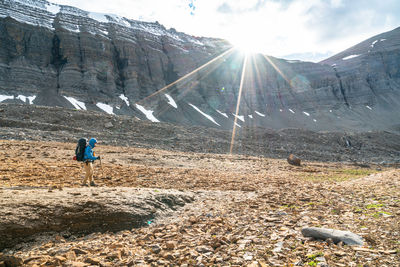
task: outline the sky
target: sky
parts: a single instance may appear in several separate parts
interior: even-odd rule
[[[174,28],[178,31],[197,36],[214,37],[226,39],[238,47],[251,51],[279,57],[312,61],[316,62],[346,49],[377,34],[394,29],[400,26],[400,0],[229,0],[93,0],[48,0],[54,3],[74,6],[88,11],[104,13],[111,13],[131,19],[152,22],[157,21],[167,28]]]

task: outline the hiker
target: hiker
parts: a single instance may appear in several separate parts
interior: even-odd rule
[[[91,138],[88,145],[85,150],[83,161],[84,161],[84,166],[86,173],[85,177],[82,183],[83,186],[87,186],[87,182],[89,181],[90,182],[90,186],[96,186],[93,179],[93,161],[97,159],[100,159],[100,156],[96,157],[93,154],[93,148],[94,148],[97,141],[95,138]]]

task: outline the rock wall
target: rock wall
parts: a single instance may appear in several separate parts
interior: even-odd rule
[[[6,101],[27,102],[25,95],[34,96],[33,104],[93,110],[116,114],[132,115],[140,119],[229,129],[233,129],[245,54],[231,49],[228,42],[217,39],[193,37],[171,29],[167,30],[160,24],[135,21],[109,14],[92,13],[72,7],[52,4],[43,0],[0,0],[0,95],[15,99]],[[365,130],[398,129],[400,120],[396,113],[400,105],[400,28],[394,30],[371,38],[318,64],[314,63],[280,59],[259,54],[248,57],[241,96],[240,110],[236,122],[240,126],[278,128],[304,128],[312,130]],[[64,96],[80,101],[78,105]],[[164,88],[178,80],[175,85]],[[162,93],[153,94],[163,88]]]

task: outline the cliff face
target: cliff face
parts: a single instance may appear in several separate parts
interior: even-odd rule
[[[58,104],[62,103],[73,106],[61,98],[55,102],[51,99],[46,99],[45,95],[50,94],[54,97],[64,95],[75,97],[89,105],[102,102],[118,105],[122,100],[117,101],[119,95],[125,95],[131,104],[145,97],[205,62],[228,47],[227,43],[218,39],[197,38],[166,29],[157,23],[147,23],[129,20],[112,15],[91,13],[71,7],[54,5],[44,1],[16,1],[2,0],[0,8],[0,59],[1,65],[0,90],[4,93],[8,92],[17,93],[39,94],[34,104]]]
[[[400,104],[400,29],[376,36],[318,64],[307,62],[285,60],[259,54],[248,56],[244,65],[246,55],[230,49],[230,45],[224,40],[193,37],[171,29],[167,30],[160,24],[135,21],[113,15],[93,13],[72,7],[55,5],[43,0],[0,0],[0,101],[23,101],[41,105],[54,105],[78,109],[101,110],[109,113],[132,115],[141,119],[231,129],[233,125],[243,69],[245,65],[239,114],[236,119],[239,126],[279,128],[296,127],[318,130],[357,130],[388,129],[399,130],[400,119],[397,115]],[[178,80],[173,86],[164,87]],[[162,92],[153,94],[162,88]]]

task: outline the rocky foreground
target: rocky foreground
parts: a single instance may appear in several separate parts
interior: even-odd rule
[[[396,266],[400,265],[400,174],[397,168],[372,164],[362,167],[350,164],[303,161],[301,166],[292,166],[283,160],[246,156],[180,152],[128,147],[100,146],[94,150],[102,157],[102,166],[95,164],[97,188],[81,188],[82,168],[78,163],[71,160],[75,144],[70,143],[1,140],[0,145],[0,181],[1,211],[17,204],[5,199],[13,190],[26,195],[26,200],[40,193],[45,204],[61,194],[91,192],[90,197],[76,196],[78,201],[97,201],[104,191],[108,191],[109,204],[115,203],[120,196],[110,193],[122,186],[138,198],[140,190],[155,195],[164,193],[163,189],[173,189],[178,194],[191,196],[192,200],[182,207],[176,206],[176,210],[168,209],[146,222],[144,227],[128,227],[118,232],[108,232],[94,228],[92,233],[83,233],[64,230],[40,234],[2,251],[0,264],[23,264],[29,266],[52,265],[77,266],[147,266],[177,265],[190,266],[229,265],[244,266]],[[301,230],[306,227],[320,227],[348,231],[360,235],[363,239],[363,246],[350,246],[328,240],[324,241],[312,240],[303,236]],[[32,204],[32,210],[40,208],[40,200]],[[87,211],[97,210],[88,206]]]

